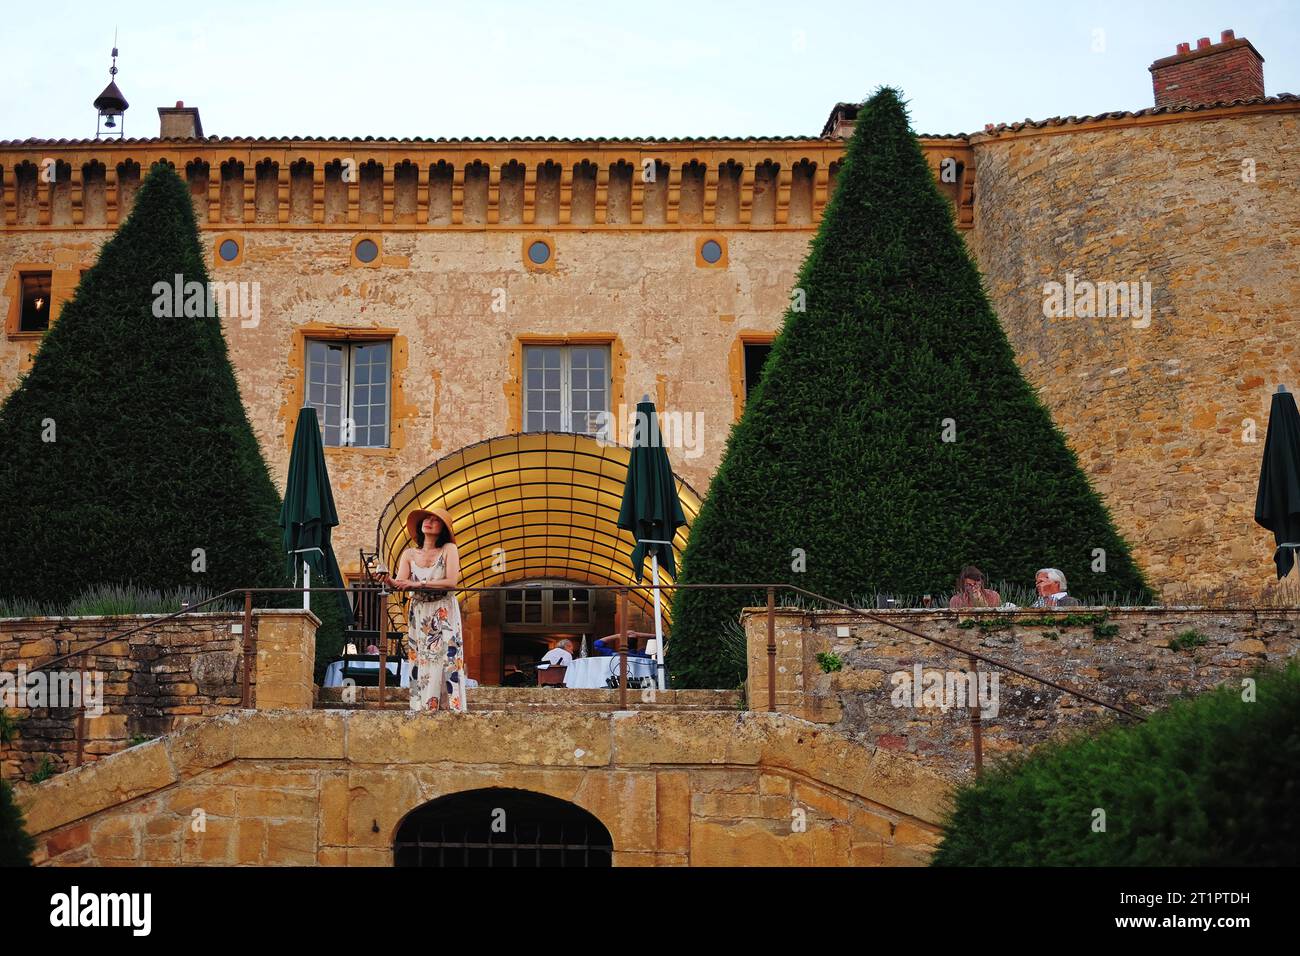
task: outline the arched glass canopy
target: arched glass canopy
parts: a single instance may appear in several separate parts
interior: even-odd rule
[[[377,552],[394,573],[403,548],[414,545],[407,534],[406,516],[415,509],[447,508],[452,518],[462,565],[461,584],[468,587],[500,585],[529,579],[555,579],[597,584],[635,584],[629,558],[635,543],[630,533],[616,527],[630,453],[627,447],[603,443],[590,436],[551,432],[536,432],[495,437],[461,449],[430,465],[404,485],[382,510],[377,531]],[[700,510],[700,497],[680,476],[675,483],[688,524],[678,529],[673,544],[678,568],[691,524]],[[632,592],[631,599],[644,608],[653,604],[648,592]],[[647,560],[643,583],[650,583],[650,568]],[[673,581],[661,572],[662,585]]]

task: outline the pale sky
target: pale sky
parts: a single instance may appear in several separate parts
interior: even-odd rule
[[[347,136],[684,136],[817,135],[835,101],[860,100],[881,84],[898,86],[908,100],[917,133],[978,132],[985,124],[1153,106],[1149,64],[1187,42],[1231,28],[1263,54],[1266,93],[1300,92],[1300,5],[1293,0],[1226,2],[906,2],[603,0],[550,2],[409,0],[232,0],[210,3],[46,1],[6,4],[2,29],[0,139],[90,137],[96,129],[92,102],[106,84],[115,27],[128,136],[157,136],[157,107],[181,101],[200,108],[205,134]]]

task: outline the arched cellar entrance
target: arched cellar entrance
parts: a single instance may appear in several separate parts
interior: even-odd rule
[[[398,828],[394,843],[394,865],[400,867],[486,867],[509,868],[558,867],[612,867],[612,838],[606,827],[591,813],[567,801],[531,791],[503,788],[487,788],[443,796],[410,812]]]
[[[495,685],[522,674],[518,665],[566,636],[578,645],[585,634],[591,639],[614,632],[614,592],[588,591],[581,586],[635,584],[629,559],[634,543],[631,534],[616,527],[630,449],[572,433],[538,432],[501,436],[467,446],[433,463],[407,482],[382,509],[377,530],[376,553],[387,568],[394,568],[403,549],[412,544],[406,533],[406,516],[416,508],[446,507],[453,519],[461,558],[463,587],[512,585],[513,592],[462,595],[466,662],[471,676],[482,684]],[[677,530],[673,545],[678,561],[701,503],[698,493],[679,477],[675,483],[688,524]],[[652,602],[647,592],[632,592],[629,625],[634,630],[653,630]]]

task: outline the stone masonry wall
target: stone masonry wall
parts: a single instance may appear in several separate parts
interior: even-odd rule
[[[340,521],[332,540],[344,571],[356,570],[359,546],[373,551],[379,512],[402,485],[434,461],[469,444],[520,430],[519,392],[513,368],[518,336],[610,335],[614,366],[624,372],[610,402],[631,412],[644,393],[652,394],[661,410],[703,415],[699,449],[669,448],[673,469],[702,494],[718,464],[736,411],[732,363],[742,333],[775,334],[812,232],[731,232],[726,270],[696,267],[695,234],[605,231],[553,233],[537,228],[555,243],[554,270],[532,273],[524,266],[519,232],[416,233],[395,231],[382,234],[382,268],[358,268],[350,260],[352,232],[259,231],[246,234],[238,266],[213,267],[215,244],[224,233],[201,233],[213,280],[259,283],[261,317],[255,328],[230,319],[223,323],[244,404],[277,488],[286,481],[293,426],[302,403],[303,337],[339,328],[391,330],[395,337],[391,448],[327,448],[326,455]],[[0,278],[18,262],[66,262],[65,270],[93,262],[105,233],[7,233],[0,245]],[[0,396],[11,390],[39,342],[0,342]],[[495,290],[504,290],[504,310],[494,310]]]
[[[1067,612],[1013,611],[877,611],[877,617],[1083,692],[1112,705],[1142,714],[1161,708],[1181,695],[1199,693],[1224,684],[1236,687],[1257,667],[1282,665],[1300,650],[1300,611],[1277,609],[1233,610],[1184,608],[1084,610]],[[960,780],[973,772],[973,739],[969,712],[964,705],[945,709],[922,695],[930,670],[960,677],[970,666],[969,657],[883,624],[839,613],[780,610],[777,619],[777,709],[831,725],[845,734],[923,762],[934,770]],[[1110,710],[1016,674],[981,663],[977,669],[997,675],[996,715],[982,717],[984,761],[1028,748],[1048,738],[1123,717]],[[767,708],[767,625],[765,608],[744,612],[748,638],[750,706]],[[915,686],[916,666],[921,666],[922,684]],[[916,687],[910,700],[899,688]]]
[[[610,833],[616,866],[924,865],[935,845],[948,782],[895,753],[862,746],[831,730],[783,715],[728,713],[565,714],[316,712],[245,712],[213,718],[34,786],[22,783],[16,793],[37,844],[37,865],[392,865],[394,841],[407,814],[439,796],[491,787],[522,789],[571,802],[593,814]]]
[[[234,630],[242,625],[242,613],[196,613],[98,647],[86,656],[57,665],[56,671],[103,675],[102,715],[86,716],[82,707],[5,707],[8,716],[18,718],[16,739],[4,748],[2,760],[4,778],[32,775],[48,760],[54,772],[61,772],[127,748],[133,738],[161,736],[194,721],[241,708],[243,656],[241,635]],[[253,616],[252,640],[258,657],[249,679],[254,707],[312,706],[311,661],[316,620],[308,611],[256,611]],[[20,666],[29,669],[164,615],[0,619],[0,670],[18,675]]]
[[[1153,584],[1166,591],[1225,586],[1257,594],[1273,577],[1273,537],[1253,523],[1253,508],[1271,396],[1279,382],[1300,388],[1300,316],[1300,116],[1290,111],[1187,114],[1171,122],[1071,125],[972,138],[977,156],[976,225],[968,240],[1024,371],[1064,431]],[[1149,281],[1153,306],[1149,327],[1137,327],[1127,318],[1044,317],[1044,283],[1065,283],[1069,272],[1077,281]]]

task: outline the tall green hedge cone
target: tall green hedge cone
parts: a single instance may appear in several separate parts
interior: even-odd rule
[[[1048,743],[1025,756],[1010,759],[986,773],[981,781],[956,790],[933,866],[1295,866],[1300,863],[1300,824],[1295,813],[1300,791],[1300,665],[1293,659],[1285,669],[1256,673],[1253,697],[1237,683],[1176,703],[1139,726],[1114,726],[1096,735]]]
[[[733,429],[684,554],[680,583],[782,582],[845,601],[879,589],[911,594],[949,592],[963,563],[976,563],[992,578],[1032,583],[1035,570],[1048,565],[1065,571],[1073,595],[1144,592],[1144,578],[1051,417],[1020,372],[1012,350],[913,133],[898,92],[884,87],[862,106],[831,201],[795,285],[796,294],[742,418]],[[670,668],[678,686],[732,687],[745,676],[719,653],[719,633],[747,605],[764,603],[764,595],[714,590],[679,590],[674,602]]]
[[[287,586],[277,523],[280,502],[241,401],[219,317],[155,316],[156,282],[172,283],[177,275],[207,287],[207,274],[188,188],[169,166],[155,166],[140,187],[131,215],[110,240],[43,341],[28,374],[0,408],[0,502],[0,595],[66,602],[94,583],[132,583],[162,589],[185,585],[220,591],[236,586]]]

